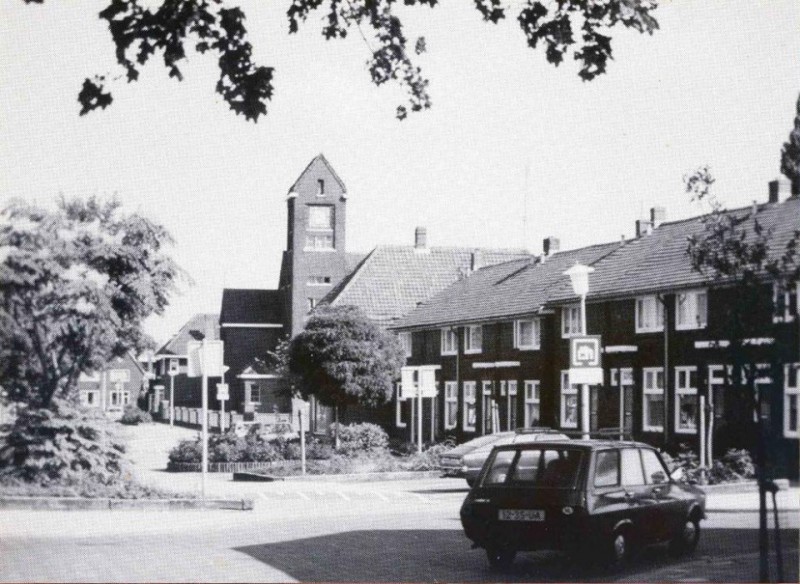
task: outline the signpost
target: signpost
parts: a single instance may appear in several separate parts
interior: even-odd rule
[[[175,377],[179,372],[179,360],[174,358],[169,360],[169,367],[168,374],[170,377],[170,406],[169,413],[170,427],[174,426],[174,381]]]
[[[201,388],[202,398],[202,474],[201,491],[203,502],[206,498],[206,490],[208,466],[208,377],[223,377],[223,341],[208,341],[204,337],[202,341],[191,341],[187,342],[188,370],[188,377],[202,377],[202,384]]]
[[[423,366],[407,366],[401,368],[401,384],[398,399],[416,399],[418,422],[416,426],[417,432],[418,452],[422,453],[422,426],[423,420],[422,399],[426,397],[431,398],[435,398],[437,394],[435,372],[440,366],[427,365]]]
[[[570,359],[569,378],[570,384],[581,384],[581,425],[584,438],[588,438],[590,429],[589,418],[589,385],[603,383],[603,370],[601,364],[601,337],[597,335],[583,335],[570,338]]]

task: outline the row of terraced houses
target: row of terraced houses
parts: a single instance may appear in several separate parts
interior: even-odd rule
[[[573,430],[581,427],[581,391],[569,381],[568,339],[581,331],[579,303],[564,272],[577,263],[593,267],[587,301],[586,332],[602,336],[603,383],[590,387],[588,409],[591,428],[622,427],[639,439],[675,450],[680,443],[697,446],[700,423],[699,395],[706,397],[713,447],[717,453],[746,440],[738,423],[747,407],[729,390],[726,319],[731,290],[717,287],[690,266],[686,239],[704,229],[698,218],[667,222],[664,209],[653,208],[647,221],[636,221],[636,238],[562,251],[556,238],[546,238],[540,257],[521,250],[429,247],[425,228],[415,230],[413,245],[382,245],[363,255],[345,251],[347,189],[322,154],[306,168],[287,193],[287,241],[277,290],[224,290],[220,315],[197,315],[207,334],[225,339],[225,360],[231,392],[229,407],[243,413],[297,412],[297,400],[287,400],[279,390],[285,381],[258,360],[282,338],[298,333],[317,304],[357,305],[379,325],[399,334],[406,348],[408,366],[434,369],[438,396],[423,401],[425,440],[454,434],[459,440],[503,429],[537,425]],[[797,287],[776,294],[767,280],[762,291],[776,303],[758,317],[764,328],[747,341],[749,361],[758,365],[757,381],[779,466],[789,474],[797,476],[800,327]],[[751,231],[754,218],[772,233],[771,250],[783,250],[800,225],[800,196],[782,181],[770,182],[766,202],[734,211]],[[396,395],[388,406],[374,410],[349,408],[347,420],[374,420],[396,436],[411,438],[415,422],[411,402]],[[164,400],[167,362],[182,359],[190,323],[156,354],[159,392],[154,401]],[[188,388],[175,398],[178,405],[199,405],[199,390],[179,375],[175,381]],[[322,432],[331,421],[328,409],[311,403],[312,428]]]

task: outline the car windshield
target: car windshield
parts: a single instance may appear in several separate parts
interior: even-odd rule
[[[497,452],[491,462],[483,480],[483,485],[523,485],[547,488],[574,488],[578,474],[582,453],[579,449],[561,448],[550,446],[546,447],[518,450],[502,450]]]

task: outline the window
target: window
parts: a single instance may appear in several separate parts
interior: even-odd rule
[[[580,315],[580,305],[576,304],[574,305],[566,306],[562,308],[562,338],[567,338],[569,337],[583,334]]]
[[[707,323],[707,294],[705,290],[696,290],[676,294],[676,301],[675,311],[676,319],[676,330],[682,330],[706,328]]]
[[[658,296],[648,296],[636,298],[636,312],[635,317],[637,333],[654,332],[663,331],[665,319],[664,307]]]
[[[325,181],[322,179],[318,179],[317,182],[317,190],[316,195],[319,196],[324,196],[325,194]]]
[[[659,458],[655,451],[648,449],[642,449],[641,451],[646,483],[649,484],[658,484],[667,482],[668,475],[666,469]]]
[[[445,403],[445,429],[450,429],[455,428],[457,420],[458,400],[458,393],[457,382],[453,381],[444,381]]]
[[[395,413],[395,426],[398,428],[407,428],[406,416],[404,416],[404,412],[406,400],[400,398],[400,386],[399,382],[396,386]]]
[[[697,431],[698,409],[697,386],[697,371],[696,367],[675,367],[675,429],[676,433],[693,433]]]
[[[628,448],[622,450],[621,465],[622,482],[623,486],[640,486],[645,484],[642,464],[640,455],[638,449]]]
[[[130,392],[128,391],[123,391],[122,394],[122,404],[127,406],[130,402]]]
[[[96,391],[85,391],[81,393],[81,401],[83,405],[92,406],[96,405]]]
[[[408,359],[412,356],[412,334],[409,332],[402,332],[398,334],[398,338],[402,347],[403,347],[405,357]]]
[[[507,385],[507,430],[514,430],[517,426],[517,397],[518,389],[516,380],[509,380],[506,382],[502,382]]]
[[[539,350],[541,342],[541,328],[540,319],[531,319],[529,320],[522,320],[514,321],[514,348],[521,350]]]
[[[245,401],[252,404],[261,404],[261,393],[259,385],[253,382],[246,382],[245,389]]]
[[[632,431],[633,427],[634,376],[632,368],[612,368],[610,371],[610,384],[614,391],[618,393],[619,397],[622,401],[620,409],[623,417],[623,429],[628,432]]]
[[[525,396],[524,397],[525,408],[524,413],[524,423],[526,427],[530,427],[538,425],[540,421],[540,382],[537,380],[526,380],[524,383]]]
[[[480,353],[482,350],[482,325],[466,326],[465,329],[465,345],[464,350],[465,354],[471,354]]]
[[[800,363],[792,363],[784,365],[784,437],[795,438],[800,437],[800,417],[798,403],[800,399]]]
[[[119,392],[115,391],[111,391],[110,394],[111,402],[111,406],[118,406],[119,404],[120,397]]]
[[[494,427],[494,412],[495,402],[493,398],[493,385],[492,381],[482,381],[482,405],[483,409],[482,428],[482,433],[484,434],[493,433],[498,429]]]
[[[505,483],[512,463],[516,454],[515,450],[510,450],[508,451],[500,451],[495,456],[490,469],[483,484],[500,484]]]
[[[334,249],[334,244],[333,230],[334,228],[334,211],[332,206],[318,205],[308,205],[308,231],[306,239],[306,249]]]
[[[308,312],[312,311],[315,307],[317,303],[317,300],[313,298],[308,298],[307,300]]]
[[[476,411],[476,382],[472,381],[464,382],[464,400],[465,404],[464,411],[463,426],[465,431],[475,431]]]
[[[619,451],[615,450],[598,451],[597,456],[594,481],[594,487],[603,487],[620,485]]]
[[[307,284],[313,286],[319,286],[330,285],[331,281],[330,276],[310,276],[308,279]]]
[[[562,428],[578,428],[578,387],[569,383],[569,374],[568,370],[561,370],[561,406],[560,411]]]
[[[663,431],[664,415],[664,379],[663,368],[644,368],[643,373],[643,431],[658,432]]]
[[[441,329],[441,355],[456,355],[458,351],[458,338],[456,329],[447,328],[445,329]]]
[[[774,305],[773,322],[777,323],[782,322],[792,322],[800,312],[798,308],[798,298],[800,295],[800,283],[796,283],[783,290],[776,282],[773,287],[773,299]]]

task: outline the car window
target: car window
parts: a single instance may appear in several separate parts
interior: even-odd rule
[[[512,450],[501,451],[496,454],[488,473],[484,480],[484,484],[501,484],[506,482],[511,465],[516,454],[516,451]]]
[[[566,488],[572,488],[575,484],[580,466],[581,456],[581,452],[577,450],[559,449],[548,448],[543,451],[542,462],[539,469],[536,484],[543,487]]]
[[[594,484],[595,487],[600,487],[615,486],[620,484],[619,455],[619,451],[615,450],[605,450],[597,453],[597,459],[595,471]]]
[[[641,453],[644,469],[646,484],[657,484],[667,482],[667,472],[661,461],[655,451],[648,449],[642,449]]]
[[[515,467],[511,480],[515,482],[527,482],[531,483],[535,481],[538,471],[542,453],[541,450],[524,450],[520,452],[520,456]]]
[[[628,448],[621,451],[621,461],[622,483],[625,486],[639,486],[645,484],[641,458],[638,449],[632,448]]]

